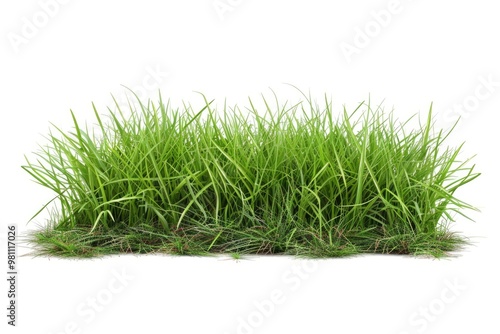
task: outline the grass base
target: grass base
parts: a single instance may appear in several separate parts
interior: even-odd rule
[[[163,229],[154,229],[147,225],[136,227],[122,225],[108,230],[98,229],[90,233],[86,228],[78,228],[63,230],[46,228],[32,233],[29,237],[29,242],[35,246],[35,255],[46,255],[64,257],[94,257],[124,253],[142,254],[157,253],[205,256],[221,254],[259,254],[263,255],[278,254],[317,258],[351,256],[365,253],[388,254],[406,254],[420,256],[429,256],[438,258],[448,256],[469,244],[468,239],[443,229],[431,234],[397,234],[392,236],[384,235],[382,231],[344,231],[326,240],[319,238],[314,230],[304,231],[303,236],[287,244],[274,236],[272,231],[250,229],[239,231],[222,229],[208,226],[203,230],[184,230],[165,235]]]

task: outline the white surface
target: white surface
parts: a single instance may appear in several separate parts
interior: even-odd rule
[[[12,330],[2,314],[2,333],[297,333],[499,333],[500,326],[497,320],[500,278],[496,268],[499,240],[497,191],[499,186],[497,158],[499,137],[500,75],[498,36],[500,25],[498,11],[491,1],[318,1],[211,0],[199,1],[80,1],[35,0],[4,3],[0,5],[1,34],[0,93],[2,104],[1,143],[2,157],[2,252],[5,252],[6,224],[17,223],[24,233],[34,225],[25,223],[51,196],[20,169],[24,155],[36,150],[51,122],[66,128],[70,126],[69,108],[81,119],[92,121],[91,100],[104,112],[112,94],[125,104],[123,84],[153,98],[159,89],[176,104],[183,99],[201,106],[202,100],[194,91],[200,91],[222,103],[226,96],[229,102],[245,104],[248,95],[256,99],[274,89],[282,99],[298,100],[299,94],[283,82],[293,84],[321,99],[324,92],[333,97],[337,111],[345,103],[349,108],[370,95],[374,103],[382,102],[402,118],[418,112],[425,113],[433,100],[437,125],[449,129],[458,113],[464,116],[450,144],[466,141],[465,155],[478,153],[475,161],[483,175],[460,193],[460,197],[482,208],[482,214],[472,214],[477,223],[460,220],[454,228],[474,237],[477,244],[455,258],[438,260],[393,256],[368,256],[305,262],[285,257],[253,257],[247,260],[156,256],[118,256],[92,260],[69,260],[21,257],[19,267],[19,326]],[[349,43],[357,51],[348,58],[343,51]],[[6,283],[1,285],[1,305],[6,305]],[[367,30],[371,37],[359,33]]]

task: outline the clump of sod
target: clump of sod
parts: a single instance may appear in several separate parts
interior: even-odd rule
[[[121,110],[108,112],[110,120],[105,122],[94,106],[97,133],[80,124],[72,113],[75,131],[65,132],[56,127],[48,136],[49,144],[41,147],[35,163],[28,159],[24,169],[40,184],[52,190],[58,204],[47,225],[30,236],[40,254],[83,257],[125,252],[130,253],[164,252],[174,254],[265,254],[278,253],[319,257],[330,257],[364,253],[384,253],[445,255],[465,244],[465,239],[449,231],[448,223],[456,213],[466,218],[462,210],[475,208],[453,196],[455,191],[478,176],[467,161],[458,160],[460,148],[444,147],[443,143],[453,129],[446,132],[433,130],[431,110],[418,129],[404,130],[408,123],[395,121],[392,114],[361,102],[353,112],[346,111],[335,117],[329,98],[321,107],[306,97],[307,101],[291,106],[276,104],[274,109],[264,100],[265,110],[259,114],[251,100],[245,110],[225,107],[219,112],[204,98],[203,108],[195,110],[189,105],[176,110],[160,98],[158,103],[149,102],[131,108],[126,117]],[[49,206],[48,202],[35,216]]]

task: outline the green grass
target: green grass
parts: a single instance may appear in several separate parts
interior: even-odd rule
[[[468,220],[463,211],[475,208],[456,198],[454,191],[478,177],[468,159],[460,161],[459,148],[446,147],[444,141],[452,131],[438,131],[433,128],[431,109],[418,128],[408,129],[409,120],[400,122],[380,107],[372,108],[369,103],[361,103],[352,111],[342,110],[335,114],[327,97],[320,105],[306,96],[302,103],[290,105],[262,100],[263,109],[258,111],[251,99],[245,109],[224,107],[218,111],[203,96],[202,108],[194,109],[189,105],[174,108],[164,101],[140,103],[126,111],[107,109],[108,121],[94,107],[96,126],[90,128],[78,122],[73,112],[74,129],[69,133],[54,126],[45,145],[23,167],[35,181],[54,192],[55,197],[36,214],[53,207],[49,222],[30,236],[38,254],[86,257],[117,253],[144,253],[161,252],[175,254],[286,254],[315,257],[332,257],[366,253],[422,254],[440,257],[458,249],[466,243],[465,238],[449,231],[449,222],[458,216]]]

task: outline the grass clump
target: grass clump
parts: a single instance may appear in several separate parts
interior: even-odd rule
[[[97,125],[92,131],[79,123],[73,113],[74,131],[66,132],[55,127],[48,137],[50,143],[38,152],[36,162],[29,159],[23,168],[39,183],[53,191],[57,202],[57,213],[52,214],[48,225],[31,236],[39,253],[82,257],[124,252],[137,253],[163,252],[178,254],[262,254],[279,253],[320,257],[344,256],[359,253],[385,253],[445,255],[463,245],[464,239],[449,231],[447,223],[457,213],[463,216],[463,209],[475,209],[454,196],[455,191],[478,176],[467,161],[458,160],[460,148],[444,147],[443,143],[453,129],[446,132],[433,130],[431,110],[419,128],[407,131],[408,122],[395,121],[392,114],[362,102],[352,113],[345,110],[336,116],[328,99],[320,106],[307,97],[305,102],[290,106],[278,104],[274,108],[265,100],[260,114],[251,99],[245,110],[225,106],[220,113],[204,98],[203,107],[195,110],[189,104],[177,110],[160,98],[158,103],[140,103],[126,112],[108,110],[109,122],[94,108]],[[48,202],[37,214],[49,206]]]

